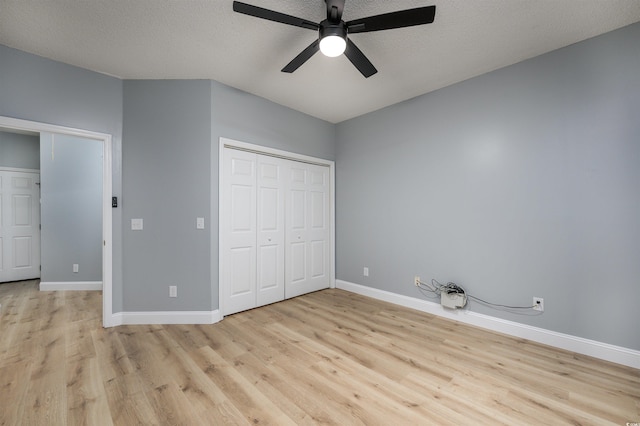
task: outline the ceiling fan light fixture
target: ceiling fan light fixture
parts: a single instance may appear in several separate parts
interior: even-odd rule
[[[328,36],[320,40],[320,49],[323,54],[328,57],[335,57],[339,56],[345,52],[346,46],[346,40],[339,36],[333,35]]]
[[[347,31],[343,23],[337,24],[330,24],[324,21],[320,25],[319,34],[320,40],[319,47],[321,52],[328,57],[336,57],[342,55],[346,48],[346,43]]]

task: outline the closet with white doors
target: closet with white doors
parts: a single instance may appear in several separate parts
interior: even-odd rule
[[[329,166],[304,162],[232,148],[224,147],[222,158],[220,210],[221,266],[221,309],[224,316],[329,287],[331,283],[331,192]]]

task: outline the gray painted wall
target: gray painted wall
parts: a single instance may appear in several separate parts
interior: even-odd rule
[[[636,324],[640,324],[640,225],[640,23],[467,81],[337,125],[337,278],[404,295],[422,297],[413,285],[414,274],[425,280],[455,281],[473,295],[500,304],[529,305],[534,295],[545,299],[545,313],[538,316],[516,315],[470,302],[469,310],[526,324],[638,350],[640,339]],[[370,267],[370,277],[362,277],[363,266]]]
[[[118,79],[50,60],[0,45],[0,115],[111,134],[113,138],[113,158],[112,181],[114,195],[120,196],[122,183],[121,150],[122,122],[122,81]],[[121,208],[113,209],[113,312],[122,311],[122,239]]]
[[[5,167],[20,168],[38,170],[40,166],[39,163],[39,137],[36,135],[21,134],[12,132],[0,131],[0,167]]]
[[[102,281],[102,174],[103,170],[102,143],[98,141],[62,135],[41,133],[40,163],[41,191],[41,263],[42,267],[41,282],[71,282]],[[73,273],[73,264],[79,264],[79,273]]]
[[[248,93],[230,87],[218,82],[212,81],[212,123],[213,141],[217,142],[220,136],[232,139],[296,153],[335,161],[335,126],[330,123],[310,116]]]
[[[205,80],[174,81],[124,81],[123,177],[124,181],[122,204],[124,215],[124,311],[211,311],[210,248],[210,164],[210,82]],[[142,218],[145,225],[143,231],[131,231],[131,218]],[[196,230],[196,217],[206,217],[205,230]],[[178,298],[169,298],[169,285],[178,285]]]

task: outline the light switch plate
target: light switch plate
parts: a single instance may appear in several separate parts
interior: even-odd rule
[[[143,230],[143,219],[141,218],[134,218],[136,219],[131,219],[131,229],[134,230]]]
[[[204,229],[205,227],[204,217],[197,217],[196,224],[196,228],[199,229]]]

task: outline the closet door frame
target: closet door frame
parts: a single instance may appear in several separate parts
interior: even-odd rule
[[[219,312],[222,318],[224,310],[224,278],[225,274],[224,253],[226,231],[223,228],[221,219],[223,212],[224,202],[223,198],[224,190],[224,149],[229,148],[305,163],[328,167],[329,173],[329,204],[330,219],[329,247],[330,288],[335,288],[336,281],[335,276],[335,162],[333,161],[262,146],[221,137],[219,141],[218,160],[218,196],[212,195],[211,211],[218,211],[218,236],[212,234],[211,240],[213,246],[211,251],[212,255],[211,266],[218,265],[217,283],[218,287]],[[212,282],[212,290],[215,291],[216,282]],[[217,260],[215,258],[216,240],[217,242]],[[213,205],[216,199],[218,202],[218,206]],[[212,278],[217,274],[212,274]]]

